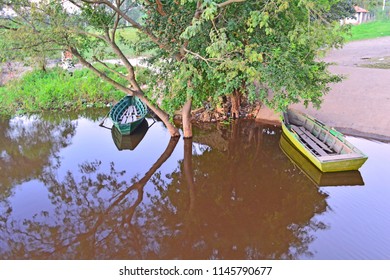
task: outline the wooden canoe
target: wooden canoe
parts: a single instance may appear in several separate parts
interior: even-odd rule
[[[129,135],[141,124],[145,117],[148,111],[147,106],[137,97],[130,96],[126,96],[120,100],[109,112],[109,116],[117,130],[123,135]]]
[[[322,172],[298,150],[286,136],[283,132],[280,139],[280,148],[293,164],[295,166],[305,174],[317,187],[344,186],[364,186],[364,182],[362,176],[358,170],[349,171],[333,172]]]
[[[347,140],[344,135],[333,128],[328,127],[320,121],[316,119],[298,111],[290,109],[283,113],[282,126],[283,132],[292,144],[320,170],[323,172],[334,172],[358,170],[364,163],[368,157]]]

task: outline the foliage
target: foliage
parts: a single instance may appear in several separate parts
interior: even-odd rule
[[[4,1],[0,1],[0,11],[4,8],[12,9],[14,12],[0,18],[0,37],[3,42],[0,46],[0,61],[4,61],[19,60],[24,61],[38,68],[45,69],[46,61],[46,57],[51,57],[61,49],[60,44],[56,39],[59,38],[58,34],[67,26],[66,22],[67,18],[64,14],[60,15],[61,6],[59,1],[43,1],[42,5],[46,5],[46,12],[51,14],[57,18],[55,23],[48,31],[47,29],[50,25],[49,20],[44,13],[41,12],[40,7],[37,3],[21,0],[13,0],[12,2]],[[47,30],[47,32],[40,32],[43,30]],[[20,19],[25,19],[23,23]]]
[[[3,21],[7,35],[14,49],[26,52],[27,46],[32,52],[39,53],[45,50],[66,49],[72,52],[83,64],[123,93],[145,96],[136,78],[133,66],[126,57],[124,45],[138,53],[149,51],[154,75],[149,84],[145,100],[150,107],[160,103],[170,112],[180,108],[191,98],[196,106],[212,101],[217,102],[219,97],[237,92],[248,95],[251,100],[260,100],[277,110],[283,110],[292,103],[300,102],[309,103],[319,106],[322,97],[329,89],[327,84],[339,81],[340,77],[327,72],[327,64],[318,60],[318,56],[328,48],[340,47],[344,39],[342,33],[345,27],[340,27],[335,19],[341,16],[339,8],[334,8],[339,2],[346,5],[347,0],[323,0],[314,2],[307,0],[261,0],[195,1],[191,0],[173,1],[117,1],[103,0],[98,2],[83,0],[68,0],[72,5],[72,10],[53,0],[32,1],[26,0],[15,0],[10,3],[0,2],[0,6],[11,6],[17,12],[17,16]],[[104,59],[113,56],[121,60],[127,71],[120,73],[111,67],[106,68],[117,77],[109,77],[93,65],[93,60],[104,66]],[[128,41],[120,31],[128,27],[136,29],[140,39]],[[160,113],[160,118],[165,120],[167,115],[155,107],[155,111]],[[171,135],[176,133],[171,125]],[[42,49],[33,49],[37,44]]]
[[[370,10],[377,7],[382,7],[383,3],[383,0],[358,0],[353,2],[355,3],[355,4],[366,9],[368,9]]]
[[[325,14],[325,18],[328,20],[340,20],[346,18],[351,18],[355,16],[354,1],[350,0],[343,0],[331,6],[329,12]]]
[[[245,1],[223,5],[226,2],[216,1],[198,1],[182,1],[180,5],[173,1],[164,6],[163,14],[152,6],[146,6],[147,14],[146,24],[167,48],[160,50],[151,60],[159,69],[153,82],[164,83],[163,87],[149,87],[152,91],[149,96],[159,96],[158,92],[164,92],[166,110],[172,111],[181,107],[190,96],[197,106],[211,99],[217,101],[220,96],[231,94],[236,90],[248,95],[251,100],[260,100],[275,109],[282,110],[291,104],[302,101],[306,104],[311,103],[318,107],[321,102],[321,98],[329,89],[327,84],[340,81],[340,77],[330,74],[327,70],[327,64],[316,59],[327,48],[340,47],[344,39],[340,34],[349,27],[340,27],[336,20],[351,12],[350,1],[319,1],[315,4],[309,1],[279,1]],[[344,5],[342,9],[335,5]],[[162,81],[161,77],[169,77]],[[202,14],[196,14],[200,9]]]
[[[28,113],[46,110],[59,110],[80,109],[87,106],[102,107],[114,102],[122,97],[123,93],[117,90],[111,85],[95,75],[89,69],[76,70],[73,75],[59,68],[54,68],[47,71],[36,70],[26,74],[19,80],[12,81],[4,87],[0,87],[0,113],[5,114],[12,114],[14,111]]]

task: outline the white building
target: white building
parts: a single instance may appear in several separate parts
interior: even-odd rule
[[[366,10],[358,6],[354,6],[355,12],[356,12],[354,18],[346,18],[340,21],[341,24],[360,24],[369,21],[371,18],[371,14]]]

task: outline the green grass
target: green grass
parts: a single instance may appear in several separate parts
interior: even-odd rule
[[[76,70],[72,76],[65,71],[59,68],[50,69],[46,72],[36,70],[25,74],[20,79],[9,82],[4,87],[0,87],[0,114],[9,115],[38,112],[49,110],[76,110],[91,106],[96,107],[104,107],[109,103],[115,103],[125,94],[117,90],[112,86],[104,81],[87,69]]]
[[[351,35],[353,36],[348,36],[346,40],[351,41],[369,39],[387,36],[390,36],[390,20],[380,20],[382,21],[377,21],[365,23],[358,25],[353,25],[351,29]]]
[[[139,41],[138,36],[138,31],[134,28],[125,28],[127,29],[122,29],[118,30],[117,35],[125,41],[119,42],[119,46],[126,56],[130,57],[131,56],[135,56],[137,55],[134,48],[132,48],[132,43]]]

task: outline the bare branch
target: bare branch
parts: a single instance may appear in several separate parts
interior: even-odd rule
[[[127,15],[124,11],[121,10],[110,2],[111,1],[105,0],[94,0],[96,1],[90,0],[82,0],[83,2],[91,4],[103,4],[107,6],[117,13],[125,20],[130,23],[133,27],[137,29],[141,32],[148,36],[152,41],[162,49],[164,49],[171,52],[171,48],[167,45],[163,44],[151,31],[139,24],[133,19]]]
[[[222,3],[217,4],[217,7],[222,8],[233,3],[245,2],[247,0],[228,0]]]
[[[83,65],[92,71],[101,78],[106,81],[112,85],[117,89],[126,93],[130,95],[137,95],[138,92],[126,87],[121,84],[110,78],[104,73],[100,71],[96,68],[83,57],[81,55],[76,48],[72,47],[68,48],[74,56],[75,55]]]
[[[118,46],[115,41],[109,40],[110,41],[106,41],[111,45],[111,47],[115,53],[119,58],[127,69],[128,73],[127,79],[136,90],[140,91],[140,88],[138,84],[135,79],[135,74],[133,65],[132,65],[122,51]]]
[[[197,53],[191,51],[185,48],[183,48],[184,51],[191,54],[196,57],[199,58],[207,63],[208,66],[211,67],[209,64],[209,59],[204,58],[204,57]]]
[[[77,1],[72,0],[68,0],[68,1],[77,7],[81,9],[83,7],[76,2]]]
[[[113,28],[112,29],[111,34],[112,40],[116,41],[115,40],[116,33],[119,23],[119,22],[121,18],[119,14],[117,12],[115,15],[116,17]]]
[[[109,67],[107,64],[100,60],[95,56],[93,56],[94,61],[100,64],[110,71],[111,72],[127,80],[127,76]]]

